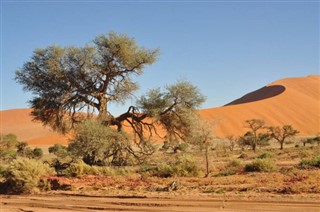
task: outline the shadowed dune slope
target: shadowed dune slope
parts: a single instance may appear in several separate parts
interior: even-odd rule
[[[247,131],[242,127],[245,120],[254,118],[259,119],[264,119],[267,125],[281,126],[285,124],[291,125],[300,131],[300,135],[313,135],[320,132],[320,75],[310,75],[310,76],[299,78],[288,78],[276,81],[256,91],[250,93],[222,107],[201,110],[200,113],[202,117],[215,125],[213,130],[216,135],[223,137],[229,135],[241,135]]]
[[[289,124],[300,131],[300,135],[313,135],[320,132],[320,75],[309,75],[311,76],[300,78],[287,78],[272,83],[256,91],[250,93],[222,107],[200,110],[200,115],[214,125],[213,130],[216,135],[222,137],[229,135],[241,135],[247,130],[242,127],[245,120],[255,118],[265,120],[267,125],[280,125]],[[32,117],[30,115],[31,109],[14,109],[10,110],[0,111],[1,121],[1,125],[0,129],[2,134],[13,133],[17,135],[20,141],[26,141],[31,145],[51,145],[56,143],[67,144],[68,138],[53,132],[47,127],[43,127],[41,123],[32,121]]]

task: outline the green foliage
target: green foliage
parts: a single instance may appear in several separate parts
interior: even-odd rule
[[[8,167],[4,165],[0,165],[0,178],[3,177],[5,177],[7,175],[8,171]]]
[[[53,173],[53,171],[48,165],[41,162],[33,159],[23,158],[19,158],[13,161],[12,161],[8,169],[8,173],[7,175],[6,182],[9,186],[10,191],[16,193],[33,193],[39,191],[39,187],[43,184],[44,177]]]
[[[245,165],[245,171],[250,172],[268,172],[275,171],[277,168],[275,164],[272,160],[264,159],[257,159],[252,162],[248,164]]]
[[[0,161],[5,162],[9,162],[15,158],[17,154],[17,153],[16,149],[19,142],[17,139],[16,135],[12,134],[9,134],[3,135],[1,133],[0,138]]]
[[[126,165],[133,158],[138,162],[143,162],[146,156],[151,155],[154,151],[154,147],[151,143],[151,135],[156,134],[157,125],[161,125],[168,135],[168,142],[176,140],[180,143],[185,140],[193,126],[194,117],[198,118],[196,110],[205,99],[197,87],[186,81],[180,81],[172,85],[167,86],[164,91],[157,89],[152,90],[138,101],[136,106],[130,106],[127,111],[118,116],[113,116],[108,109],[109,103],[123,103],[133,96],[139,86],[134,77],[143,73],[145,66],[153,64],[157,59],[159,49],[148,49],[138,46],[134,39],[122,34],[112,32],[107,35],[103,35],[96,37],[91,44],[84,47],[66,47],[52,46],[42,49],[36,49],[30,61],[26,62],[20,70],[16,71],[16,81],[23,85],[24,90],[32,92],[34,96],[30,102],[33,110],[32,114],[36,119],[58,131],[66,133],[87,119],[93,118],[97,114],[100,124],[106,128],[106,133],[99,136],[95,135],[81,136],[81,124],[76,130],[78,135],[69,146],[72,153],[77,153],[89,164],[106,163],[107,158],[114,165]],[[127,136],[123,131],[124,124],[132,128],[133,135],[133,141],[129,142]],[[99,129],[94,130],[88,126],[88,133],[101,130]],[[94,145],[86,144],[85,140],[89,141]]]
[[[303,143],[303,146],[307,146],[305,145],[308,144],[312,145],[316,143],[317,143],[318,147],[320,144],[320,136],[314,136],[316,137],[309,138],[305,138],[300,141]]]
[[[220,177],[234,175],[238,172],[235,170],[226,170],[224,171],[223,171],[213,175],[213,177]]]
[[[214,175],[214,177],[218,177],[225,176],[233,175],[242,170],[243,170],[243,166],[244,167],[241,161],[236,159],[236,160],[229,161],[226,165],[224,171],[223,171],[219,173]]]
[[[226,168],[227,169],[239,171],[243,169],[243,166],[242,161],[241,161],[237,159],[236,159],[234,160],[233,160],[227,163]]]
[[[64,173],[66,176],[75,177],[79,177],[85,174],[88,175],[94,175],[98,173],[94,171],[96,170],[94,169],[90,166],[86,164],[82,161],[78,161],[80,162],[72,163],[64,172]]]
[[[290,125],[285,125],[281,127],[272,127],[274,126],[267,128],[269,129],[269,133],[271,137],[275,139],[280,145],[280,149],[283,149],[283,146],[287,141],[288,143],[287,139],[294,136],[300,132],[296,130]]]
[[[37,159],[38,159],[42,158],[43,154],[43,150],[40,148],[34,148],[32,151],[32,158]]]
[[[249,131],[239,138],[239,145],[243,147],[248,146],[250,146],[254,152],[255,151],[256,151],[257,146],[265,146],[269,145],[269,142],[270,138],[269,134],[261,131],[263,131],[265,127],[265,123],[264,120],[256,119],[245,120],[245,128],[247,128],[250,130]]]
[[[84,175],[100,175],[109,176],[126,175],[134,172],[133,171],[132,168],[128,167],[116,167],[96,166],[91,166],[87,164],[82,161],[78,161],[76,162],[71,164],[67,169],[63,171],[63,175],[73,177],[80,177]]]
[[[63,158],[62,159],[67,157],[68,156],[68,152],[67,147],[60,144],[53,144],[55,145],[48,148],[49,153],[51,153],[55,155],[59,158]]]
[[[265,152],[261,154],[257,157],[260,159],[264,159],[273,158],[273,153],[271,152]]]
[[[154,119],[155,123],[158,123],[162,125],[166,132],[166,137],[168,144],[172,146],[183,142],[189,137],[192,130],[196,125],[196,121],[200,118],[195,110],[197,108],[204,102],[205,98],[200,92],[198,88],[187,81],[180,81],[172,85],[166,87],[165,91],[163,91],[159,88],[151,90],[137,102],[138,107],[142,112],[144,114]]]
[[[68,131],[74,124],[87,117],[82,114],[76,113],[84,109],[92,113],[98,110],[100,118],[107,119],[107,107],[108,103],[122,103],[133,95],[139,86],[132,78],[143,73],[145,66],[155,62],[158,54],[158,49],[148,49],[138,46],[133,38],[128,37],[127,35],[111,32],[107,35],[102,35],[98,36],[93,40],[92,45],[87,45],[83,47],[61,47],[53,45],[43,49],[36,49],[30,61],[26,62],[21,69],[16,72],[16,81],[23,85],[24,89],[33,93],[35,97],[30,101],[33,109],[32,115],[37,119],[57,130],[64,132]]]
[[[320,168],[320,153],[318,153],[318,154],[310,159],[304,159],[299,163],[299,167],[304,169],[311,168]]]
[[[98,121],[92,120],[88,120],[78,125],[75,131],[75,137],[71,141],[68,147],[68,150],[73,157],[78,158],[82,158],[84,162],[90,165],[96,165],[94,164],[105,165],[110,159],[110,163],[114,165],[126,165],[130,161],[130,157],[132,157],[130,150],[132,150],[127,134],[123,132],[119,132],[111,127],[107,127],[103,125]]]
[[[32,159],[38,159],[42,158],[43,154],[43,150],[41,148],[37,148],[31,149],[33,148],[28,147],[28,143],[24,142],[19,142],[17,146],[17,152],[18,156],[23,157],[24,157]]]
[[[158,164],[153,173],[153,175],[166,178],[169,177],[196,177],[200,175],[201,171],[197,165],[195,160],[193,158],[187,157],[183,157],[172,163],[167,163],[163,162],[159,164]]]
[[[239,137],[239,146],[244,147],[248,146],[249,147],[250,147],[255,151],[257,147],[258,146],[263,147],[261,146],[266,146],[270,145],[269,143],[270,137],[265,133],[259,133],[256,135],[254,135],[254,133],[250,131],[246,132],[248,133],[243,134],[245,135]]]

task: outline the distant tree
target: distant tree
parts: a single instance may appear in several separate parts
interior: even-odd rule
[[[228,142],[228,146],[230,151],[233,151],[238,141],[238,137],[237,139],[236,137],[232,135],[228,135],[227,137],[226,135],[226,138]]]
[[[19,142],[17,145],[17,152],[19,156],[26,157],[28,149],[28,143],[26,142]]]
[[[279,142],[281,151],[283,148],[284,144],[288,138],[292,137],[299,133],[300,132],[296,130],[290,125],[285,125],[281,127],[278,127],[280,126],[274,127],[275,126],[268,127],[271,138],[273,138]]]
[[[32,151],[32,158],[34,159],[38,159],[42,158],[43,154],[43,150],[40,148],[34,148]]]
[[[190,113],[196,113],[196,109],[205,99],[198,89],[189,82],[182,81],[167,87],[165,91],[158,89],[153,89],[137,101],[137,106],[129,106],[127,111],[118,116],[112,115],[107,107],[113,103],[123,103],[131,97],[138,88],[138,83],[134,81],[134,77],[142,74],[146,65],[152,65],[157,59],[159,49],[148,49],[138,46],[133,38],[130,38],[126,35],[111,32],[107,36],[103,35],[97,37],[92,44],[82,47],[68,47],[50,46],[44,49],[36,49],[30,61],[26,62],[21,69],[16,72],[16,81],[22,85],[26,91],[30,91],[34,94],[34,98],[30,101],[34,118],[60,132],[67,132],[86,119],[91,118],[96,114],[99,120],[104,126],[115,129],[121,134],[125,123],[131,127],[134,133],[133,142],[138,148],[127,148],[127,153],[137,156],[150,155],[150,148],[151,135],[157,134],[155,125],[161,125],[172,140],[176,138],[183,139],[188,132],[189,124],[186,117]],[[136,155],[135,150],[140,151]],[[118,140],[120,146],[122,141]]]
[[[263,120],[257,119],[251,119],[245,121],[245,128],[248,128],[249,130],[245,135],[240,137],[239,142],[243,145],[250,145],[253,151],[255,152],[257,147],[258,146],[262,146],[267,145],[270,138],[268,134],[263,132],[261,132],[265,127],[265,123]]]
[[[306,146],[306,144],[311,144],[311,145],[315,143],[317,143],[318,147],[320,144],[320,137],[318,134],[317,136],[309,138],[304,138],[300,141],[303,143],[303,146]]]

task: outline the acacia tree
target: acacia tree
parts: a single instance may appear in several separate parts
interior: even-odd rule
[[[238,142],[239,138],[238,138],[233,135],[229,135],[225,137],[228,142],[228,147],[232,153],[232,151],[233,151],[235,147]]]
[[[138,46],[133,38],[130,38],[126,35],[112,32],[107,35],[102,35],[95,38],[92,43],[83,47],[66,47],[52,46],[42,49],[36,49],[30,61],[26,62],[21,69],[16,72],[16,81],[22,85],[26,91],[30,91],[35,95],[31,101],[32,113],[35,120],[39,120],[45,125],[49,125],[55,130],[65,133],[72,129],[79,123],[88,118],[92,118],[94,114],[98,114],[98,119],[104,126],[109,127],[115,126],[118,132],[122,132],[124,123],[128,124],[134,131],[134,143],[139,147],[135,157],[146,154],[151,154],[153,150],[150,146],[150,136],[156,133],[155,124],[161,124],[169,136],[182,139],[190,126],[188,122],[187,114],[196,112],[194,111],[205,99],[196,87],[187,82],[181,82],[167,87],[165,91],[158,89],[152,90],[143,97],[137,101],[137,105],[130,106],[122,115],[115,116],[110,113],[108,106],[113,103],[123,103],[131,97],[138,88],[138,84],[132,78],[142,74],[146,65],[150,65],[156,61],[159,49],[148,49]]]
[[[283,146],[287,139],[294,136],[300,132],[296,130],[290,125],[285,125],[281,127],[277,126],[277,127],[272,126],[268,128],[269,130],[270,136],[279,142],[281,151],[283,148]]]
[[[192,128],[190,133],[186,140],[187,142],[200,148],[200,151],[204,153],[205,161],[206,172],[205,177],[209,177],[210,173],[210,162],[209,155],[210,147],[212,146],[213,142],[214,136],[212,132],[212,124],[211,124],[200,119],[200,117],[193,117],[195,118],[193,123],[197,123]]]
[[[269,136],[267,133],[261,132],[265,127],[265,123],[264,120],[256,119],[245,120],[245,128],[248,128],[249,130],[245,135],[240,137],[239,140],[239,142],[243,145],[250,145],[253,151],[255,152],[258,145],[262,145],[266,144],[269,140]]]

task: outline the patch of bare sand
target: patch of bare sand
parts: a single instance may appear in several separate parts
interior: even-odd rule
[[[203,211],[276,211],[281,212],[285,211],[296,212],[309,212],[320,211],[319,203],[312,201],[304,201],[300,199],[289,200],[285,198],[276,197],[266,200],[256,200],[258,199],[247,200],[231,198],[223,196],[217,197],[213,197],[203,196],[199,197],[195,196],[163,197],[131,196],[98,196],[76,195],[33,195],[29,196],[0,196],[0,211],[9,212],[51,212],[62,211],[66,212],[83,211],[186,211],[184,212]]]

